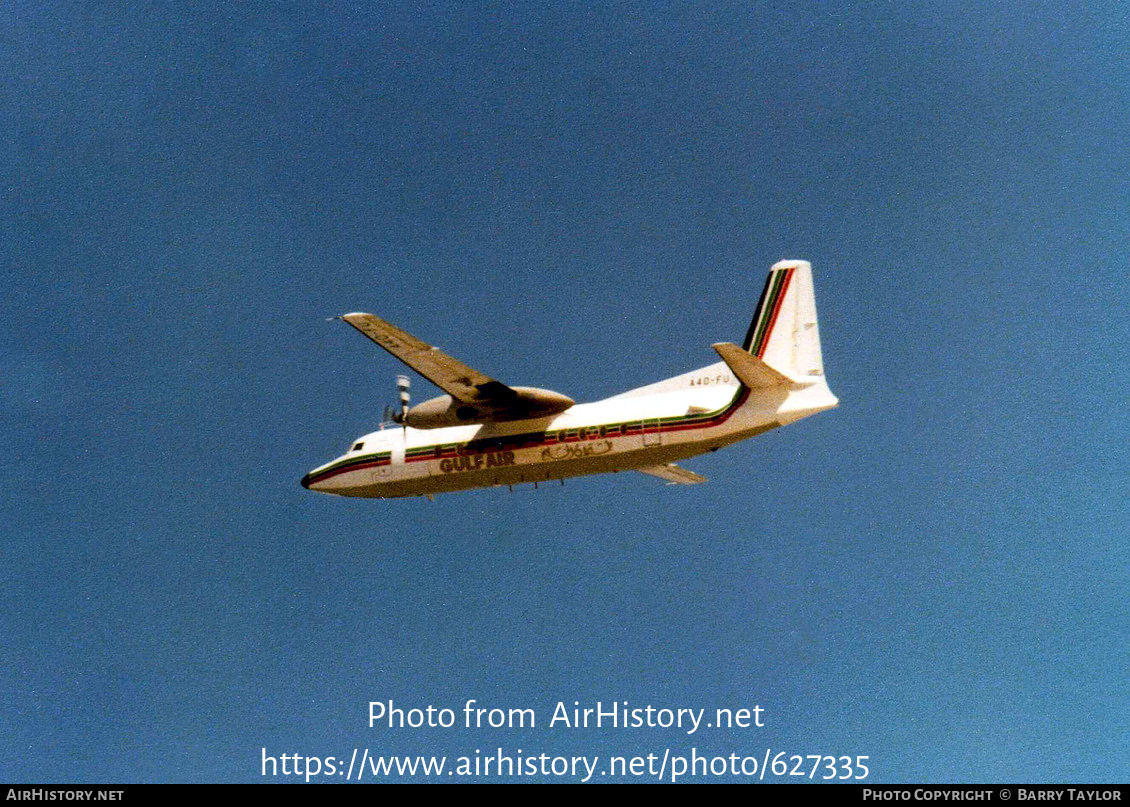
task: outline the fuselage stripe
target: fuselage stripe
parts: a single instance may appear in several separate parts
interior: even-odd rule
[[[721,425],[748,400],[750,389],[741,386],[727,405],[716,411],[699,414],[650,418],[543,432],[533,432],[464,443],[448,443],[413,448],[406,451],[404,463],[423,462],[445,457],[494,451],[527,449],[564,443],[577,443],[592,439],[614,439],[620,437],[708,428]],[[310,477],[309,483],[321,482],[344,473],[391,464],[391,452],[382,452],[375,455],[366,455],[345,460]],[[575,432],[575,437],[561,437],[566,432]],[[597,431],[593,437],[587,435],[594,427]],[[607,434],[611,429],[617,433]]]

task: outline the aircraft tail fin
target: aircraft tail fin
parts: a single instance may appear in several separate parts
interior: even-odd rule
[[[823,365],[817,321],[811,266],[808,261],[786,260],[777,263],[771,268],[756,311],[742,346],[744,350],[762,361],[770,368],[799,383],[811,383],[823,377]]]

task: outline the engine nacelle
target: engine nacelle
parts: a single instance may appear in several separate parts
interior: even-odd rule
[[[512,387],[513,391],[518,394],[514,400],[501,407],[491,402],[476,405],[457,400],[448,394],[425,401],[410,408],[405,421],[408,426],[420,429],[429,429],[483,422],[498,422],[550,416],[562,412],[574,405],[575,400],[554,391],[525,387]]]

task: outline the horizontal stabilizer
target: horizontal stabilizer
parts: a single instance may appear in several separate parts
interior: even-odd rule
[[[763,360],[732,343],[717,343],[712,346],[746,388],[761,389],[796,386],[796,382],[768,365]]]
[[[705,477],[681,467],[673,463],[659,465],[636,469],[640,472],[663,480],[670,484],[698,484],[708,481]]]

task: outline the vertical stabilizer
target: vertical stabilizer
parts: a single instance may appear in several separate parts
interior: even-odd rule
[[[787,260],[776,263],[770,271],[755,314],[742,346],[745,350],[761,359],[772,368],[797,381],[812,381],[824,376],[811,269],[807,261]]]

